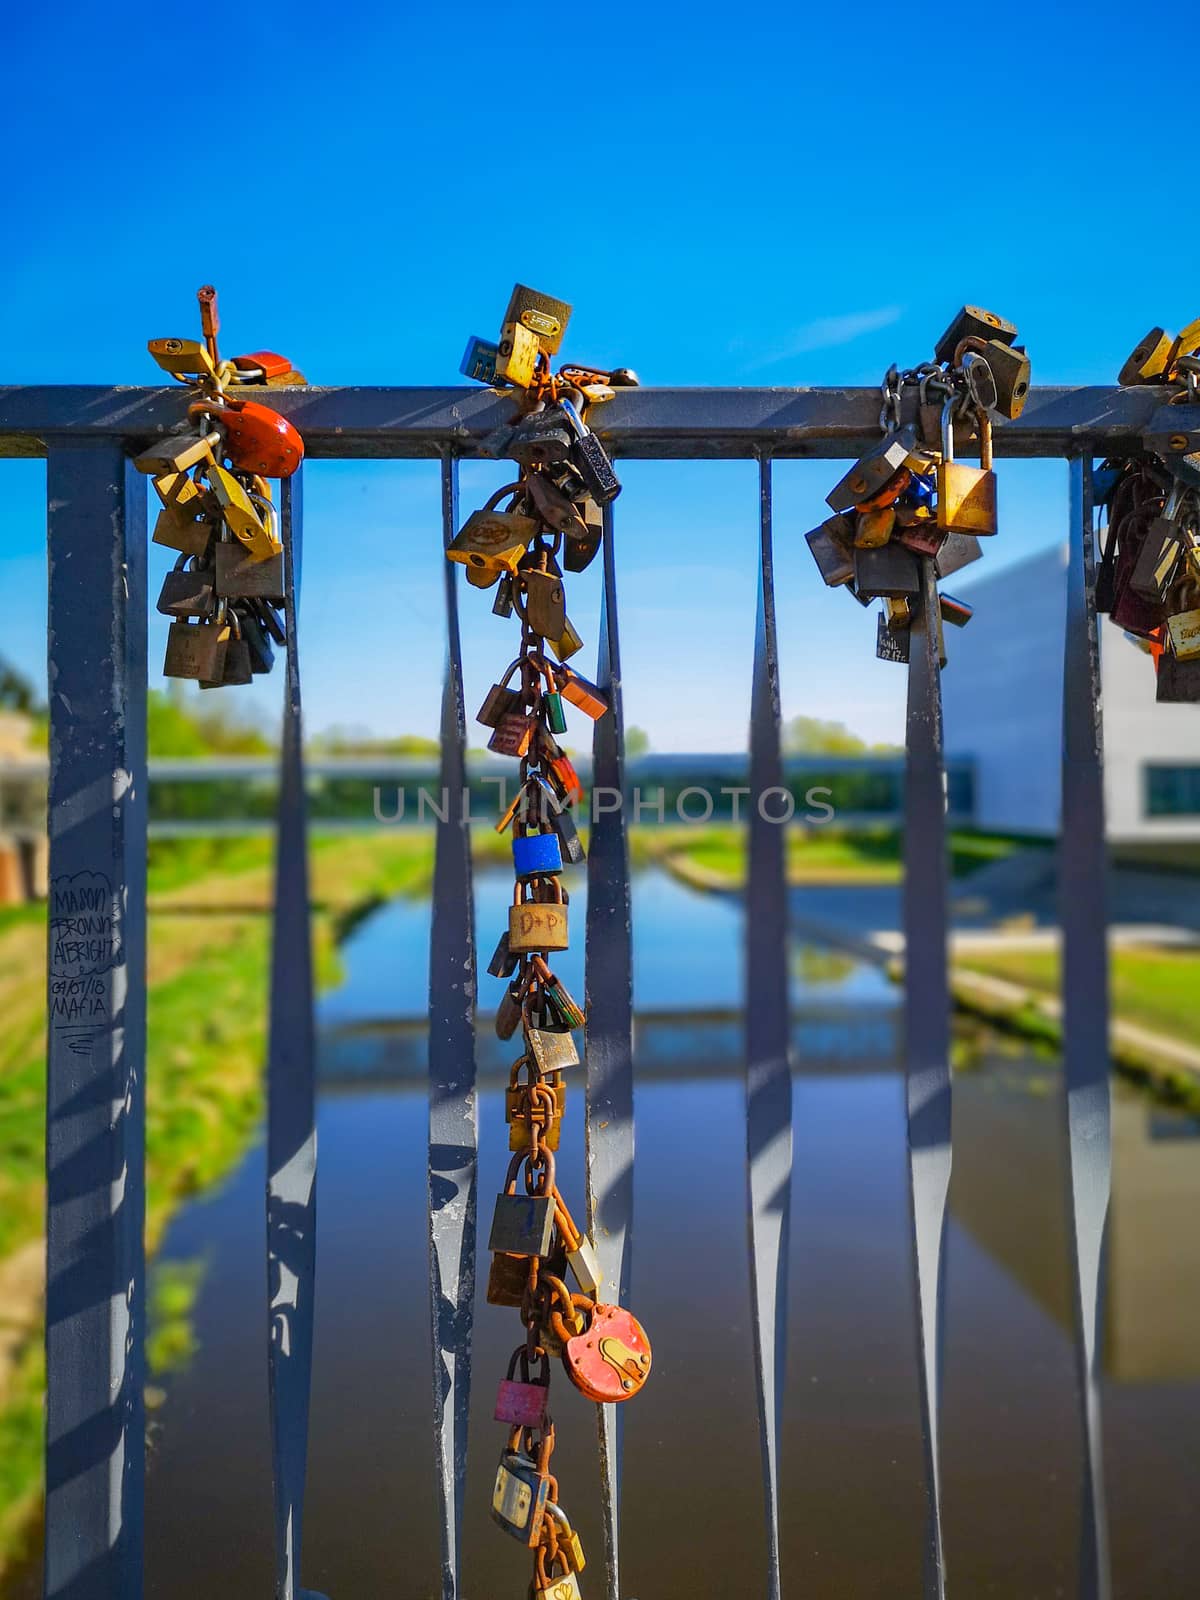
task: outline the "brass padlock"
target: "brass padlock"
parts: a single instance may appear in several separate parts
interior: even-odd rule
[[[499,683],[494,684],[488,692],[476,716],[476,721],[485,726],[495,729],[506,715],[515,715],[524,718],[527,697],[522,690],[509,689],[508,684],[513,675],[522,665],[522,658],[518,658],[511,663]]]
[[[215,431],[202,432],[190,431],[182,434],[169,435],[149,446],[134,458],[134,466],[138,471],[157,478],[176,473],[182,473],[201,463],[211,464],[215,461],[214,450],[222,443],[220,433]]]
[[[858,460],[826,496],[827,503],[834,512],[845,512],[878,494],[905,468],[910,456],[917,447],[916,430],[910,425],[887,434]]]
[[[521,954],[530,952],[563,950],[568,948],[568,911],[561,898],[562,891],[556,878],[554,885],[556,896],[554,900],[540,902],[522,899],[523,885],[517,884],[514,894],[514,902],[509,911],[509,950]]]
[[[207,552],[210,542],[220,529],[219,514],[208,507],[204,496],[197,496],[164,505],[157,516],[151,541],[190,556],[202,556]]]
[[[216,585],[217,593],[225,598],[263,598],[275,604],[282,604],[285,597],[283,550],[265,560],[255,560],[241,542],[223,539],[214,545]]]
[[[240,480],[231,471],[213,462],[205,470],[205,475],[220,508],[224,524],[255,560],[264,561],[280,552],[283,546],[270,525],[272,508],[268,509],[268,520],[264,521],[263,516]],[[259,502],[266,510],[269,503]]]
[[[531,1027],[526,1030],[527,1044],[537,1070],[543,1076],[578,1066],[579,1058],[572,1033],[568,1030],[550,1030]]]
[[[986,341],[992,338],[1006,345],[1014,344],[1018,331],[1016,326],[994,313],[978,306],[963,306],[935,345],[934,358],[938,364],[953,364],[958,349],[964,339],[976,338]]]
[[[543,471],[535,471],[530,473],[526,481],[529,492],[539,515],[547,527],[575,538],[587,539],[588,526],[573,501]]]
[[[556,1524],[559,1553],[572,1573],[580,1572],[585,1568],[586,1562],[581,1542],[562,1508],[554,1501],[547,1501],[546,1513]],[[564,1596],[559,1595],[552,1586],[549,1592],[551,1600],[564,1600]]]
[[[1001,417],[1011,420],[1018,418],[1023,412],[1029,393],[1031,366],[1027,353],[1018,347],[1007,345],[997,340],[991,340],[985,345],[983,353],[993,377],[995,388],[993,408]]]
[[[560,640],[567,626],[564,588],[560,574],[527,569],[519,575],[524,587],[525,619],[530,630],[539,638]]]
[[[518,283],[514,287],[503,321],[505,325],[516,323],[533,333],[548,356],[556,354],[561,344],[573,309],[570,304]]]
[[[502,328],[497,350],[495,366],[497,378],[521,388],[529,388],[532,383],[541,351],[541,346],[535,334],[519,322],[506,322]]]
[[[569,618],[565,618],[563,630],[557,638],[547,637],[546,641],[560,663],[564,663],[583,647],[583,641],[570,622]]]
[[[856,513],[854,543],[855,547],[861,549],[878,548],[887,544],[896,526],[896,512],[894,506],[890,506],[864,513]]]
[[[1187,324],[1172,343],[1167,360],[1166,371],[1168,379],[1177,378],[1176,364],[1181,356],[1191,355],[1200,350],[1200,317]]]
[[[1155,381],[1165,373],[1174,341],[1164,329],[1156,327],[1141,339],[1122,366],[1118,375],[1118,383],[1122,386],[1131,386]]]
[[[510,511],[502,512],[495,509],[501,499],[514,495],[521,485],[514,483],[503,487],[490,497],[483,509],[472,514],[446,550],[448,559],[489,574],[488,584],[503,572],[515,574],[529,544],[538,534],[536,519]]]
[[[212,689],[227,686],[250,684],[253,674],[249,647],[243,635],[239,616],[232,608],[226,613],[225,628],[228,635],[219,673],[200,681],[200,689]]]
[[[953,420],[958,396],[950,395],[942,407],[941,430],[943,459],[937,468],[937,524],[945,530],[980,535],[994,535],[997,531],[996,477],[992,467],[991,426],[985,412],[979,415],[981,465],[977,468],[954,460]]]
[[[231,631],[227,623],[215,620],[193,622],[182,620],[171,623],[162,673],[168,677],[212,681],[221,675]]]
[[[215,377],[215,371],[213,360],[205,344],[197,339],[157,338],[148,341],[147,350],[162,370],[179,377]]]
[[[1181,662],[1200,658],[1200,595],[1195,584],[1188,582],[1181,586],[1181,602],[1188,608],[1168,615],[1167,625],[1174,654]]]
[[[204,565],[189,566],[193,558],[184,553],[180,555],[172,571],[166,575],[155,608],[163,614],[183,618],[189,617],[206,618],[212,616],[216,608],[213,567]]]

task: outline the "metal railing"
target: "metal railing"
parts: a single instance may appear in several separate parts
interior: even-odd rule
[[[142,1588],[143,1464],[146,697],[146,495],[130,454],[184,419],[186,395],[175,389],[0,388],[0,455],[48,456],[51,953],[49,957],[46,1594],[57,1600],[137,1600]],[[1051,456],[1070,460],[1071,570],[1066,620],[1061,859],[1066,1100],[1069,1125],[1078,1362],[1086,1474],[1081,1530],[1083,1595],[1108,1595],[1097,1378],[1100,1278],[1110,1174],[1103,825],[1097,640],[1092,588],[1092,458],[1135,449],[1157,399],[1154,389],[1033,390],[1022,419],[996,427],[996,456]],[[452,802],[437,831],[429,1001],[429,1261],[443,1596],[458,1596],[476,1242],[475,945],[468,822],[463,813],[465,725],[455,569],[446,565],[445,598],[449,648],[442,704],[442,783]],[[295,1600],[301,1536],[315,1263],[312,984],[307,942],[294,934],[307,915],[297,662],[289,650],[276,929],[268,1073],[270,1353],[278,1593]],[[906,1057],[910,1175],[928,1507],[926,1595],[944,1593],[937,1442],[942,1256],[951,1147],[944,764],[936,642],[917,618],[910,669],[906,765]],[[755,1354],[771,1597],[780,1595],[778,1523],[787,1497],[778,1475],[791,1167],[791,1077],[784,834],[750,807],[745,1011],[747,1174]],[[772,460],[787,457],[855,457],[878,438],[879,393],[868,389],[621,389],[596,428],[616,457],[758,459],[760,538],[749,757],[753,789],[781,782],[779,675],[773,570]],[[623,810],[596,819],[588,865],[586,1111],[589,1218],[609,1298],[625,1297],[631,1277],[634,1074],[629,854]],[[508,414],[510,402],[486,389],[273,390],[272,403],[302,429],[309,457],[440,459],[443,541],[458,528],[457,465]],[[614,519],[606,513],[598,675],[614,711],[596,724],[593,781],[620,790],[625,781]],[[620,1417],[601,1411],[607,1595],[619,1596]],[[89,959],[53,935],[54,921],[85,913],[101,928]],[[286,484],[282,511],[298,565],[302,516],[300,474]],[[87,998],[83,1011],[55,1003],[72,985]]]

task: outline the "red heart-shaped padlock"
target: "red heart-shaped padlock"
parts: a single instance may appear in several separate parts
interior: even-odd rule
[[[640,1391],[649,1375],[652,1358],[649,1340],[641,1326],[631,1313],[618,1306],[596,1304],[592,1309],[587,1327],[565,1343],[562,1360],[568,1376],[575,1386],[595,1402],[608,1403],[623,1401]]]

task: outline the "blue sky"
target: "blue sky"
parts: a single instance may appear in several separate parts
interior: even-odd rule
[[[1150,324],[1178,325],[1200,313],[1200,216],[1165,158],[1167,124],[1130,106],[1131,63],[1160,60],[1174,33],[1154,7],[1015,5],[977,17],[934,3],[915,20],[878,3],[811,12],[783,5],[746,13],[702,5],[566,7],[536,14],[473,4],[419,9],[300,3],[210,14],[170,5],[129,27],[110,11],[73,4],[7,18],[0,78],[7,129],[9,245],[0,256],[0,382],[154,382],[146,338],[194,331],[196,285],[219,285],[225,349],[276,347],[322,384],[453,383],[467,334],[493,332],[516,278],[574,302],[566,358],[635,366],[645,384],[875,384],[890,361],[919,362],[963,300],[992,306],[1019,324],[1041,383],[1105,383]],[[744,743],[752,646],[756,496],[752,463],[625,463],[617,512],[627,710],[660,749],[735,748]],[[310,729],[348,722],[382,733],[435,732],[442,647],[436,469],[431,463],[315,464],[308,470],[304,665]],[[777,465],[777,540],[784,713],[837,717],[874,740],[902,736],[904,673],[874,659],[874,616],[820,585],[803,539],[840,467],[810,462]],[[4,619],[0,653],[44,673],[44,468],[0,461]],[[1066,468],[1058,463],[1000,462],[1002,531],[973,573],[996,570],[1062,537]],[[464,594],[468,699],[478,701],[510,653],[514,627],[491,616],[488,596]],[[596,572],[569,581],[570,610],[594,662]],[[232,696],[273,718],[282,692],[276,676]],[[497,477],[486,463],[463,469],[464,513]],[[157,683],[163,632],[155,626],[150,680]],[[154,549],[154,593],[166,555]]]

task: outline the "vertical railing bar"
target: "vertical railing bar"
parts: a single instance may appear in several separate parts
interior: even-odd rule
[[[906,741],[904,893],[906,1085],[909,1193],[917,1308],[918,1373],[928,1512],[924,1565],[924,1595],[942,1597],[945,1585],[940,1502],[939,1414],[943,1304],[943,1253],[951,1155],[950,1027],[947,964],[947,921],[946,790],[941,690],[939,602],[932,559],[921,558],[922,591],[910,641]]]
[[[1106,859],[1102,760],[1103,746],[1099,652],[1094,587],[1093,514],[1093,468],[1090,456],[1070,461],[1071,520],[1064,655],[1062,798],[1059,855],[1059,889],[1062,942],[1063,1047],[1076,1339],[1084,1453],[1082,1493],[1079,1592],[1083,1600],[1108,1600],[1111,1588],[1108,1556],[1099,1387],[1099,1362],[1106,1230],[1111,1180]]]
[[[143,1590],[145,1253],[144,1248],[146,765],[146,485],[116,442],[72,443],[50,440],[48,454],[49,908],[46,1164],[47,1190],[45,1595],[72,1600],[139,1600]]]
[[[603,576],[597,679],[609,698],[610,711],[595,724],[593,751],[593,804],[589,846],[586,945],[586,1025],[585,1029],[587,1216],[604,1279],[602,1299],[627,1304],[631,1272],[634,1147],[632,955],[630,871],[624,799],[624,731],[612,505],[604,511]],[[598,1406],[598,1420],[608,1600],[619,1600],[619,1519],[623,1432],[623,1406]]]
[[[281,509],[284,544],[286,647],[272,935],[268,1058],[267,1169],[268,1373],[274,1480],[276,1594],[279,1600],[293,1600],[304,1594],[300,1581],[312,1363],[316,1262],[316,1131],[314,1011],[298,617],[303,530],[302,472],[298,471],[282,485]]]
[[[750,801],[746,923],[745,1045],[749,1238],[755,1365],[765,1493],[768,1555],[768,1596],[773,1600],[780,1596],[779,1497],[779,1451],[786,1364],[788,1250],[792,1161],[792,1090],[790,1065],[788,899],[786,879],[786,833],[780,817],[787,812],[781,752],[779,672],[773,573],[771,459],[764,453],[759,464],[759,574],[751,704],[749,764]]]
[[[437,814],[429,992],[429,1123],[428,1216],[436,1476],[440,1511],[442,1600],[456,1600],[460,1593],[461,1542],[466,1473],[476,1259],[477,1141],[475,1018],[477,984],[468,796],[465,759],[466,731],[457,589],[458,564],[443,561],[448,645],[441,709],[441,792]],[[444,546],[456,536],[458,516],[458,464],[448,452],[441,460],[441,508]]]

